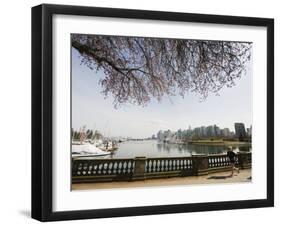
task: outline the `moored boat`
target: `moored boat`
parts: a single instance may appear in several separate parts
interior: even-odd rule
[[[77,144],[79,145],[73,144],[72,147],[72,157],[90,157],[101,156],[110,155],[110,153],[102,150],[95,146],[95,145],[88,143],[85,143],[81,144]]]
[[[118,146],[116,142],[112,141],[106,141],[101,145],[99,147],[102,151],[111,152],[112,152],[118,149]]]

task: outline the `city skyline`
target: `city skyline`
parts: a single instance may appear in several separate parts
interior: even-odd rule
[[[235,131],[231,131],[229,128],[221,128],[217,125],[209,125],[207,126],[203,125],[199,127],[192,128],[190,127],[187,129],[181,129],[181,128],[176,131],[166,130],[161,130],[151,136],[152,140],[153,139],[163,140],[167,138],[176,140],[181,140],[184,138],[183,137],[191,139],[196,138],[194,139],[199,139],[204,138],[202,139],[219,138],[237,138],[240,140],[242,140],[246,138],[251,138],[252,134],[252,124],[249,128],[245,127],[244,123],[238,122],[240,123],[236,122],[234,123]]]
[[[221,127],[217,124],[213,124],[209,125],[204,125],[193,127],[190,125],[189,124],[188,128],[178,128],[178,130],[193,130],[198,128],[202,128],[202,127],[206,128],[210,126],[216,126],[220,128],[221,129],[229,129],[231,133],[232,132],[235,132],[235,126],[234,126],[234,130],[231,130],[227,127]],[[235,124],[239,123],[237,124],[243,124],[245,127],[245,129],[251,128],[252,126],[251,124],[249,127],[245,126],[246,125],[242,122],[235,122],[232,124],[236,125]],[[177,131],[176,129],[175,131]]]
[[[224,135],[227,136],[235,134],[236,134],[235,124],[242,124],[247,134],[250,130],[250,134],[252,130],[252,125],[251,125],[248,127],[246,127],[244,123],[240,122],[235,122],[234,125],[234,130],[232,130],[227,127],[220,127],[220,126],[216,124],[212,125],[202,125],[197,127],[193,127],[190,125],[189,124],[188,128],[179,128],[176,130],[172,130],[168,129],[164,130],[160,130],[154,133],[147,137],[138,137],[139,138],[143,138],[145,139],[157,135],[157,133],[162,132],[171,131],[169,132],[175,133],[179,131],[179,130],[183,131],[187,131],[196,132],[197,129],[203,129],[207,130],[210,127],[216,127],[221,131],[218,133],[222,133],[219,135],[223,135],[223,133],[225,130],[229,130],[226,132],[230,134],[228,135]],[[85,125],[83,126],[81,126],[77,129],[72,128],[73,130],[73,132],[78,132],[78,133],[84,130],[87,131],[93,132],[93,134],[96,130],[98,132],[102,131],[97,128],[95,129],[89,128]],[[124,139],[129,137],[132,138],[137,138],[135,137],[127,136],[123,136]],[[121,138],[122,136],[110,136],[113,137],[119,137]],[[208,137],[207,133],[204,137]],[[102,135],[104,135],[103,133]]]
[[[174,130],[188,128],[189,124],[193,128],[203,125],[217,125],[222,128],[228,128],[234,132],[234,122],[243,122],[248,129],[252,123],[252,75],[251,66],[249,66],[247,74],[236,80],[236,85],[230,88],[225,87],[220,90],[219,95],[211,94],[205,100],[201,100],[197,94],[190,92],[183,97],[179,96],[164,96],[161,102],[153,99],[145,107],[125,104],[117,108],[113,107],[113,96],[104,97],[99,81],[104,75],[101,71],[90,70],[86,65],[82,65],[77,51],[72,48],[72,126],[76,131],[82,126],[86,125],[88,129],[98,130],[106,136],[117,136],[141,138],[150,136],[160,130]]]

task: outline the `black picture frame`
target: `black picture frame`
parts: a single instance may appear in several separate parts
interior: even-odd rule
[[[43,221],[71,220],[75,219],[98,218],[130,216],[142,215],[175,213],[203,211],[236,209],[266,207],[270,207],[274,206],[274,19],[260,18],[197,14],[123,9],[74,6],[43,4],[32,8],[32,218]],[[206,203],[184,204],[177,204],[121,208],[115,208],[88,210],[78,210],[58,212],[53,212],[52,207],[52,122],[53,99],[52,87],[52,18],[54,14],[106,17],[117,18],[138,19],[203,23],[207,23],[229,25],[241,25],[267,27],[267,151],[267,198],[263,199],[240,201],[210,202]]]

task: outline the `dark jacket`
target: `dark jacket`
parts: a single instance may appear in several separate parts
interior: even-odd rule
[[[227,156],[229,159],[231,163],[235,163],[235,159],[236,155],[233,151],[227,151]]]

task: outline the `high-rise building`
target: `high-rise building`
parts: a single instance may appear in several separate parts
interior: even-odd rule
[[[239,140],[243,141],[247,136],[244,123],[235,123],[234,126],[235,126],[235,130],[236,136],[237,136]]]
[[[247,134],[250,138],[252,135],[252,124],[249,129],[248,127],[247,130]]]
[[[221,135],[220,130],[220,128],[216,125],[214,125],[214,128],[215,136],[217,136],[217,137]]]
[[[224,137],[229,137],[230,136],[230,132],[229,128],[223,128],[225,129],[221,129],[221,135]]]
[[[194,136],[201,137],[202,136],[201,132],[201,128],[200,127],[196,127],[196,129],[195,127],[193,131],[194,135]]]
[[[206,132],[207,136],[211,137],[215,136],[215,131],[213,126],[210,126],[206,127]]]
[[[206,137],[207,135],[206,127],[205,126],[201,126],[201,135],[202,137]]]
[[[157,134],[157,139],[160,141],[164,140],[164,136],[163,131],[160,130]]]

